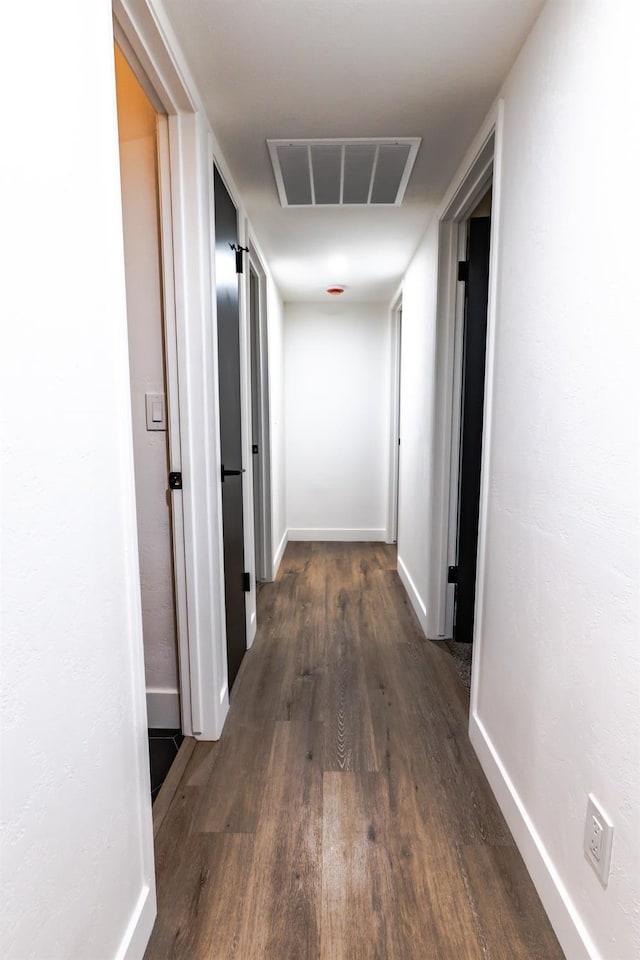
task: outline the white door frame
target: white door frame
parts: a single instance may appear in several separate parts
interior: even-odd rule
[[[487,466],[490,450],[491,407],[493,392],[493,356],[495,336],[495,280],[497,268],[500,194],[498,172],[502,138],[503,102],[498,100],[439,210],[438,294],[434,391],[432,499],[431,503],[429,565],[430,573],[427,633],[432,637],[451,637],[453,626],[453,587],[447,583],[448,566],[454,564],[457,547],[457,499],[458,495],[464,290],[457,279],[457,262],[464,254],[466,243],[466,220],[493,181],[492,216],[492,232],[485,374],[482,468],[478,549],[475,634],[479,621],[486,543]]]
[[[159,114],[157,120],[157,151],[159,210],[161,249],[161,271],[163,294],[163,308],[169,465],[171,471],[182,472],[182,451],[180,429],[178,345],[177,340],[175,286],[174,282],[173,231],[171,193],[171,174],[169,130],[167,117]],[[187,589],[183,497],[181,489],[171,492],[172,542],[178,661],[179,674],[181,724],[183,735],[193,735],[191,696],[191,665],[189,655]]]
[[[258,383],[251,385],[252,396],[254,388],[258,393],[258,433],[260,450],[258,488],[261,516],[254,519],[254,525],[259,567],[255,572],[256,579],[272,581],[274,577],[273,568],[271,505],[271,459],[269,391],[267,304],[266,273],[253,239],[249,237],[249,265],[258,279],[258,298],[257,337]],[[252,458],[251,483],[255,483]],[[250,314],[250,297],[248,292],[247,299]],[[250,274],[246,282],[250,283]]]
[[[452,379],[451,384],[451,420],[450,439],[448,513],[447,557],[446,561],[447,567],[455,565],[457,561],[459,506],[460,455],[461,449],[462,403],[465,301],[465,292],[464,285],[456,280],[455,312],[454,319]],[[447,582],[446,587],[444,635],[448,638],[453,636],[455,585]],[[457,222],[456,261],[464,260],[466,256],[468,229],[468,222],[466,218]]]
[[[169,123],[164,107],[118,22],[114,18],[114,38],[156,111],[156,133],[158,192],[158,214],[160,239],[163,345],[167,406],[167,437],[169,470],[182,473],[182,458],[180,422],[178,353],[176,319],[175,268],[173,252],[173,223]],[[181,728],[184,735],[192,735],[194,728],[192,716],[191,685],[192,666],[189,658],[184,515],[182,490],[176,490],[171,493],[171,543],[173,574]]]
[[[399,471],[400,467],[400,442],[401,334],[402,294],[401,292],[392,303],[390,310],[390,405],[388,508],[386,543],[397,543],[398,533]]]
[[[219,472],[217,377],[212,373],[215,355],[215,302],[211,295],[214,284],[211,227],[203,213],[211,204],[212,172],[204,168],[209,152],[206,116],[166,15],[143,0],[113,0],[114,37],[159,115],[158,144],[165,322],[166,326],[169,433],[171,469],[182,472],[183,490],[173,492],[174,556],[183,732],[199,739],[219,738],[228,707],[223,577]]]

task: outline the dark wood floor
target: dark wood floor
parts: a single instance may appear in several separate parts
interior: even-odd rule
[[[244,660],[233,693],[231,710],[220,742],[197,744],[157,838],[158,918],[145,960],[448,960],[555,960],[563,955],[469,743],[467,733],[468,697],[447,651],[423,638],[395,571],[395,549],[381,544],[289,544],[277,581],[259,592],[259,635]]]

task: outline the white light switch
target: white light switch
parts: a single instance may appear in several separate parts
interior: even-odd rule
[[[145,394],[146,406],[146,420],[147,430],[151,431],[166,430],[166,407],[164,394],[149,393]]]

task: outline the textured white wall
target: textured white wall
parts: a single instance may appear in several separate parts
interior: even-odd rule
[[[285,304],[286,483],[288,536],[303,539],[384,539],[387,517],[390,339],[388,308],[380,304],[293,304]]]
[[[18,148],[0,152],[3,259],[1,373],[2,403],[1,605],[2,609],[1,877],[2,955],[7,960],[101,960],[123,955],[132,937],[139,937],[129,957],[141,957],[155,910],[141,622],[138,584],[122,235],[114,81],[111,3],[62,0],[38,9],[37,28],[29,5],[16,5],[9,16],[12,41],[4,51],[1,70],[5,90],[20,77],[20,95],[6,99],[4,122]],[[26,56],[36,69],[24,71]]]
[[[149,689],[178,692],[178,681],[171,537],[171,514],[167,492],[168,460],[166,431],[147,431],[145,393],[165,393],[156,146],[155,113],[119,50],[116,47],[116,67],[127,303],[132,422],[133,426],[137,516],[146,682]]]
[[[278,291],[269,273],[267,271],[267,290],[268,358],[270,430],[272,537],[272,548],[274,556],[274,574],[276,573],[286,544],[287,527],[286,521],[285,425],[284,380],[284,307]]]
[[[639,208],[634,190],[640,159],[637,121],[640,111],[637,59],[640,25],[635,2],[550,0],[506,82],[494,388],[482,634],[475,665],[479,680],[477,737],[493,752],[496,770],[519,803],[522,820],[546,862],[548,880],[537,878],[571,960],[584,956],[609,960],[632,960],[640,954],[640,595],[639,344],[636,236]],[[403,318],[407,351],[420,308],[431,306],[421,320],[432,329],[437,246],[432,229],[407,276]],[[582,840],[588,792],[594,792],[615,825],[611,879],[604,890],[582,854]],[[399,550],[414,581],[426,593],[427,560],[409,531],[409,518],[427,512],[426,487],[408,492],[404,478]],[[421,391],[420,380],[434,376],[427,348],[423,364],[403,368],[405,394]],[[565,916],[558,912],[554,886],[565,899]],[[421,437],[412,455],[419,472]]]
[[[429,455],[433,409],[433,369],[435,353],[435,337],[432,319],[435,315],[437,284],[433,267],[437,259],[438,226],[434,223],[429,229],[413,259],[403,282],[402,299],[401,376],[400,391],[400,443],[398,501],[398,571],[411,597],[422,626],[426,628],[426,603],[428,583],[427,550],[429,533],[431,466]]]
[[[490,499],[479,706],[479,714],[600,955],[607,960],[630,960],[640,954],[640,507],[638,359],[640,355],[638,287],[627,280],[636,274],[635,236],[639,210],[635,192],[628,194],[640,168],[640,139],[634,118],[640,116],[637,58],[640,24],[636,3],[589,0],[580,4],[553,2],[544,11],[505,88],[505,136]],[[604,891],[581,853],[587,795],[593,790],[616,826],[611,879]]]

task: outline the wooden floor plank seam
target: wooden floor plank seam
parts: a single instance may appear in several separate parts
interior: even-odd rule
[[[383,543],[289,543],[276,582],[262,587],[258,597],[258,634],[243,662],[231,695],[231,707],[220,742],[196,744],[184,763],[180,782],[156,834],[158,918],[144,960],[562,960],[562,953],[467,736],[468,696],[445,649],[424,639],[397,574],[395,548]]]

